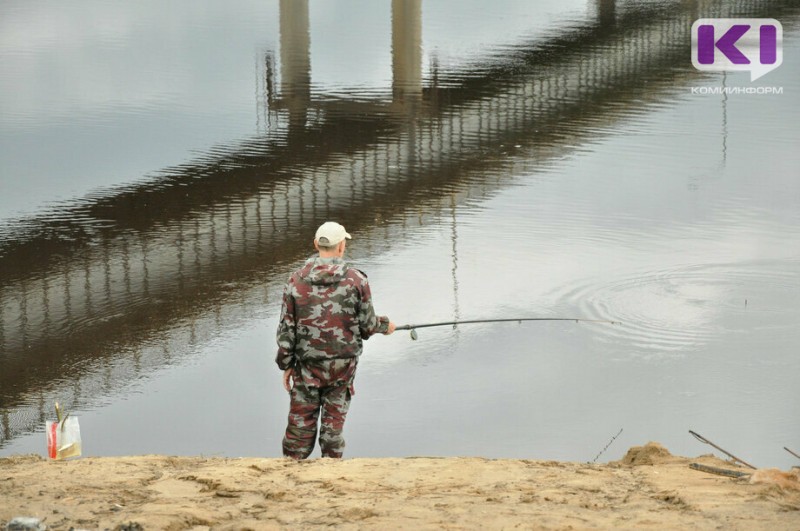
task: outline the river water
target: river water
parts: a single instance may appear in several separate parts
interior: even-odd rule
[[[759,467],[799,464],[782,447],[800,451],[800,326],[800,10],[789,1],[685,2],[500,2],[333,2],[278,2],[6,3],[0,25],[0,179],[0,455],[44,451],[44,424],[58,399],[81,423],[85,456],[145,453],[278,457],[289,403],[273,360],[281,289],[290,272],[311,255],[314,229],[323,221],[336,218],[354,235],[347,256],[370,277],[377,310],[400,324],[517,317],[575,317],[621,321],[619,325],[561,322],[494,323],[418,329],[418,342],[401,332],[367,342],[346,427],[347,456],[470,455],[591,461],[622,430],[598,461],[620,458],[628,447],[655,440],[683,456],[712,451],[687,434],[690,428]],[[746,73],[700,73],[690,64],[689,31],[697,17],[777,18],[784,25],[783,65],[753,83]],[[777,93],[717,89],[767,87]]]

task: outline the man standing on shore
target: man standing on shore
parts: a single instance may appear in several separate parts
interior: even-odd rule
[[[377,333],[392,334],[396,325],[384,316],[375,316],[367,275],[343,261],[347,239],[352,239],[341,224],[328,221],[318,228],[314,242],[319,255],[311,258],[298,270],[292,274],[285,288],[277,335],[278,349],[276,363],[283,372],[283,383],[291,398],[288,424],[283,442],[283,455],[296,459],[305,459],[311,454],[315,443],[318,420],[321,412],[319,443],[323,457],[341,458],[345,444],[341,433],[354,389],[353,384],[358,360],[362,350],[362,342]]]

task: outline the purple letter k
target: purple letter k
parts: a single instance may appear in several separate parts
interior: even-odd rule
[[[699,25],[698,30],[698,63],[703,64],[714,64],[715,47],[719,49],[733,64],[750,64],[750,60],[736,48],[735,43],[750,29],[750,25],[733,25],[718,41],[714,42],[714,26],[710,25]]]

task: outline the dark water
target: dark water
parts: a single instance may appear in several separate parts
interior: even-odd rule
[[[0,19],[0,170],[0,455],[44,451],[43,424],[57,399],[81,420],[86,455],[142,454],[279,455],[288,402],[272,359],[281,288],[290,271],[310,255],[314,229],[325,219],[339,219],[354,236],[348,255],[369,274],[378,309],[400,324],[447,320],[539,316],[621,320],[622,326],[564,323],[491,324],[420,330],[417,343],[404,333],[371,339],[361,362],[346,432],[349,456],[460,455],[591,460],[622,427],[623,432],[600,460],[616,459],[630,446],[657,439],[674,452],[692,456],[710,451],[687,434],[691,428],[759,467],[795,465],[783,445],[800,451],[799,330],[800,314],[800,38],[794,2],[507,2],[487,8],[482,2],[293,2],[96,3],[8,2]],[[784,24],[784,65],[752,84],[747,74],[701,74],[690,65],[689,30],[694,19],[705,17],[773,17]],[[720,94],[698,88],[780,86],[782,94]]]

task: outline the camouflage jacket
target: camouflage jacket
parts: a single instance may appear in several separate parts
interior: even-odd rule
[[[354,375],[357,361],[362,351],[362,342],[376,333],[385,333],[388,328],[389,318],[375,315],[370,288],[366,275],[357,269],[349,267],[341,258],[327,258],[313,257],[306,261],[304,266],[292,274],[284,290],[281,314],[277,334],[278,352],[275,360],[280,370],[295,367],[295,377],[300,377],[308,384],[320,386],[338,382],[350,382]]]

